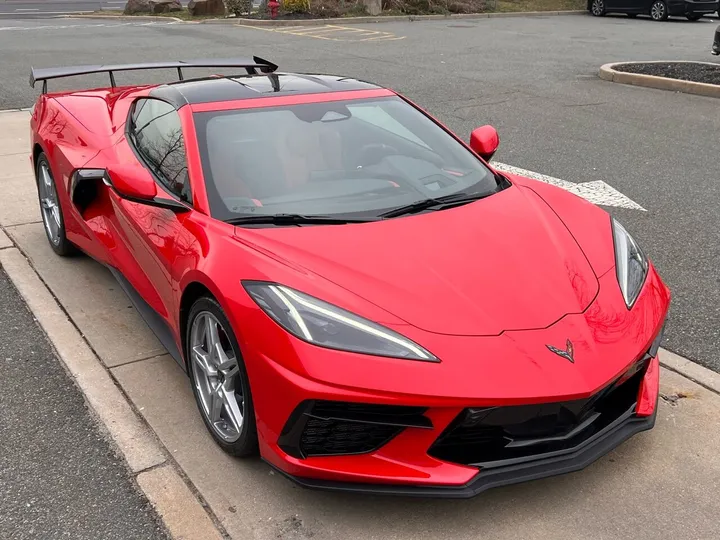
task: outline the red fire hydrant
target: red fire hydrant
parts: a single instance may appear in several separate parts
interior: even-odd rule
[[[276,19],[278,13],[278,9],[280,4],[278,0],[268,0],[268,1],[267,5],[270,11],[271,20],[272,19]]]

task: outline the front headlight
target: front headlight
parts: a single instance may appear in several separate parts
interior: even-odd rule
[[[439,362],[439,359],[416,343],[389,329],[353,314],[343,309],[288,287],[274,283],[265,282],[243,281],[242,284],[252,298],[268,315],[289,332],[301,339],[313,344],[329,348],[372,355],[433,362]]]
[[[614,219],[612,220],[615,252],[617,277],[627,307],[632,308],[643,286],[648,270],[648,261],[635,241],[619,222]]]

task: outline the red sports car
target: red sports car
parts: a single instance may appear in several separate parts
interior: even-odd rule
[[[51,248],[61,256],[80,250],[110,268],[153,331],[189,376],[202,418],[216,443],[236,457],[256,454],[302,486],[351,491],[468,498],[488,488],[581,469],[634,434],[654,426],[658,393],[658,353],[670,293],[632,236],[605,211],[557,187],[494,170],[488,163],[499,143],[496,131],[487,125],[472,132],[468,145],[403,96],[380,86],[345,77],[278,73],[274,64],[256,57],[250,59],[41,69],[32,70],[31,83],[42,80],[43,90],[32,112],[32,154],[43,220]],[[158,85],[118,87],[115,72],[154,68],[177,68],[179,81]],[[110,74],[110,88],[48,94],[49,79],[100,72]],[[220,68],[230,74],[185,79],[188,68]]]

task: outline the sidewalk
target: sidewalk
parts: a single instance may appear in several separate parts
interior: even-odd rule
[[[717,517],[720,513],[720,395],[668,369],[661,370],[661,400],[655,429],[638,435],[581,472],[491,491],[468,501],[424,500],[325,493],[302,490],[274,472],[259,459],[240,460],[224,455],[207,433],[195,406],[187,376],[164,351],[105,268],[83,256],[63,260],[52,253],[43,234],[27,154],[27,112],[0,113],[0,190],[0,224],[17,247],[0,250],[0,262],[11,250],[19,260],[26,256],[37,273],[61,305],[109,373],[164,446],[172,467],[180,468],[215,524],[232,538],[240,540],[362,540],[366,539],[425,540],[531,539],[536,540],[653,540],[669,538],[717,539]],[[704,371],[709,387],[715,387],[716,373]],[[3,150],[13,147],[14,153],[2,157]],[[684,371],[682,360],[672,365]]]
[[[145,498],[139,493],[121,458],[117,456],[85,405],[83,396],[60,365],[48,341],[5,273],[0,269],[0,401],[0,538],[5,540],[65,538],[94,540],[167,539],[164,528]]]

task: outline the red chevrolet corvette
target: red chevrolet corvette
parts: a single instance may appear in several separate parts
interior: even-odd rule
[[[468,498],[488,488],[582,469],[634,434],[654,426],[658,393],[658,351],[671,294],[630,233],[601,209],[557,187],[493,170],[489,162],[499,143],[496,131],[487,125],[472,132],[469,146],[409,100],[386,88],[346,77],[276,73],[276,65],[256,57],[250,59],[33,69],[30,83],[43,82],[43,90],[32,112],[32,157],[44,225],[51,248],[61,256],[80,250],[108,267],[171,355],[188,374],[201,416],[216,443],[236,457],[256,454],[302,486],[351,491]],[[114,84],[117,71],[177,68],[177,83],[124,87]],[[108,72],[110,88],[48,94],[48,79]],[[229,75],[187,78],[187,70],[219,67]]]

